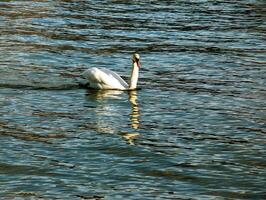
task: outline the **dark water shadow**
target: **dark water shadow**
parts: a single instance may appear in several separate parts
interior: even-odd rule
[[[51,133],[44,135],[33,132],[27,130],[23,127],[17,124],[12,123],[4,121],[0,121],[0,136],[11,137],[20,140],[34,142],[39,142],[49,144],[53,144],[55,139],[62,139],[67,137],[66,135],[62,134],[55,133]]]

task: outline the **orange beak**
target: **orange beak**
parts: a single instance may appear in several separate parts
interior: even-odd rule
[[[138,60],[137,59],[136,63],[139,68],[141,67],[140,61]]]

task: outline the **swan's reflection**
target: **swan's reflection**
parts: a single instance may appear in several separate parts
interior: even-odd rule
[[[129,91],[129,100],[131,103],[132,109],[130,117],[131,125],[132,128],[137,129],[139,128],[140,122],[140,110],[137,100],[137,91],[135,90],[131,91]]]
[[[92,126],[95,131],[102,133],[113,133],[121,135],[129,144],[134,144],[133,141],[139,134],[135,132],[131,132],[120,130],[121,120],[113,118],[121,118],[123,111],[121,109],[120,98],[122,101],[125,96],[122,93],[126,94],[126,91],[108,90],[87,90],[87,98],[96,106],[91,110],[94,112],[93,119],[94,122]],[[137,101],[137,91],[133,91],[128,91],[128,99],[131,105],[131,111],[129,115],[130,123],[130,127],[137,131],[140,125],[140,110],[139,105]],[[118,106],[117,101],[113,102],[109,100],[118,99],[120,104]],[[103,101],[107,99],[109,101]]]
[[[107,98],[117,99],[121,99],[121,96],[120,96],[123,92],[124,91],[116,90],[95,90],[91,89],[87,91],[87,97],[88,97],[93,100],[101,100]]]
[[[114,134],[117,132],[117,128],[116,124],[117,122],[116,118],[120,117],[121,114],[117,108],[118,108],[116,102],[112,102],[108,100],[116,99],[120,99],[122,98],[121,93],[122,95],[122,91],[112,90],[98,90],[90,89],[88,90],[87,91],[86,98],[88,99],[90,103],[91,104],[86,107],[90,107],[90,113],[92,114],[90,122],[89,127],[99,133],[108,134]]]

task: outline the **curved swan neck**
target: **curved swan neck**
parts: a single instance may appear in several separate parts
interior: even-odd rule
[[[136,62],[133,62],[132,67],[131,76],[130,78],[129,89],[136,89],[137,87],[138,76],[139,72],[139,68]]]

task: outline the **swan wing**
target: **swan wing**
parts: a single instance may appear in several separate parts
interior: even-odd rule
[[[128,84],[115,72],[105,68],[100,68],[100,70],[109,75],[110,76],[111,76],[116,79],[116,82],[117,80],[120,84],[121,85],[126,88],[128,87]]]
[[[93,68],[89,69],[81,75],[89,81],[90,87],[92,87],[98,89],[123,89],[121,90],[128,88],[128,84],[116,73],[112,71],[105,68]]]

